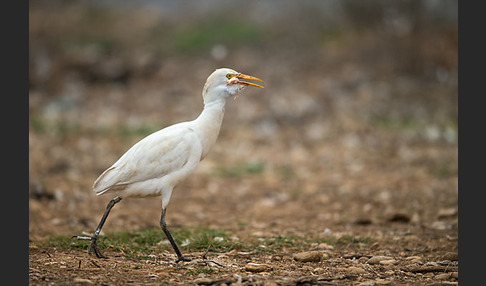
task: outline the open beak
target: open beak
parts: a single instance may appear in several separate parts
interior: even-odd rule
[[[241,73],[237,75],[236,78],[241,79],[245,79],[258,81],[263,82],[261,79],[251,76],[242,74]],[[244,85],[257,87],[261,88],[265,88],[264,87],[254,83],[243,81],[240,80],[238,83],[238,84],[242,84]]]

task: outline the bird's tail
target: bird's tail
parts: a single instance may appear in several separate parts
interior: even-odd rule
[[[96,194],[97,195],[101,195],[108,191],[115,184],[113,181],[114,177],[112,172],[115,168],[116,167],[111,167],[104,171],[96,180],[93,185],[93,190]]]

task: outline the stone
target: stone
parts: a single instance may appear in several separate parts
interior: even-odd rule
[[[366,274],[367,273],[363,268],[351,266],[352,267],[348,267],[347,270],[348,273],[354,275]]]
[[[316,250],[333,250],[334,248],[335,247],[326,243],[319,243],[316,248]]]
[[[385,256],[374,256],[370,258],[367,262],[367,263],[372,265],[374,264],[378,264],[382,261],[386,260],[390,260],[394,258],[386,256]]]
[[[418,256],[410,256],[404,259],[410,263],[422,263],[423,260],[422,257]]]
[[[451,273],[442,273],[437,275],[433,278],[435,279],[440,280],[447,280],[451,277]]]
[[[294,260],[302,262],[320,262],[323,257],[323,253],[319,251],[306,251],[308,252],[303,252],[294,254],[293,259],[294,257]]]
[[[397,264],[397,260],[393,259],[385,259],[387,260],[383,260],[379,261],[379,264],[382,265],[393,265]]]
[[[385,280],[387,279],[378,278],[376,279],[375,280],[375,285],[387,285],[391,284],[391,281]]]
[[[211,284],[213,280],[209,278],[202,277],[200,278],[196,278],[194,281],[195,284],[202,285],[209,285]]]
[[[458,214],[458,212],[457,208],[453,208],[455,207],[451,208],[447,208],[441,209],[439,210],[437,215],[438,219],[444,219],[454,217]]]
[[[358,261],[358,262],[362,264],[367,262],[369,259],[368,257],[364,256],[363,256],[359,258]]]
[[[73,282],[76,283],[87,285],[95,284],[91,281],[92,280],[81,278],[75,277]]]
[[[457,261],[458,259],[458,253],[456,252],[448,252],[444,254],[444,255],[440,258],[444,260]]]
[[[266,264],[249,263],[245,265],[245,269],[246,271],[255,272],[263,272],[268,270],[272,268],[270,266]]]

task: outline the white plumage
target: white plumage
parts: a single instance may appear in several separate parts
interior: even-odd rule
[[[89,250],[90,255],[93,249],[98,257],[104,257],[97,246],[97,237],[113,205],[119,202],[122,198],[134,196],[162,196],[162,212],[160,224],[176,253],[179,261],[186,261],[190,259],[183,257],[166,226],[165,221],[166,208],[175,186],[194,173],[199,163],[209,152],[217,139],[223,118],[226,99],[233,96],[238,96],[238,92],[246,86],[254,86],[262,88],[262,86],[250,82],[242,81],[241,79],[261,80],[255,77],[245,75],[228,68],[221,68],[213,72],[208,78],[203,89],[204,109],[195,120],[176,124],[165,128],[149,135],[134,145],[111,166],[100,175],[93,185],[93,189],[97,195],[112,193],[117,196],[110,201],[97,229],[92,237],[74,236],[79,239],[91,239]]]
[[[114,192],[122,197],[137,196],[156,196],[161,194],[170,196],[173,187],[183,179],[194,172],[201,158],[202,152],[202,144],[197,133],[193,130],[194,122],[187,122],[174,125],[161,130],[150,135],[141,140],[132,147],[117,161],[112,166],[102,173],[100,177],[95,181],[93,189],[98,196],[107,192]],[[168,200],[162,204],[164,209],[168,202]]]

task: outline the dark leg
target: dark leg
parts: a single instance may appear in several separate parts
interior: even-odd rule
[[[122,199],[121,197],[116,197],[111,200],[110,201],[107,206],[102,218],[95,232],[92,237],[78,236],[73,236],[73,238],[91,240],[91,241],[88,252],[91,256],[93,249],[95,253],[98,258],[109,258],[102,254],[97,245],[97,239],[106,220],[110,211],[111,211],[112,207]]]
[[[162,229],[167,237],[172,246],[178,257],[177,261],[175,262],[177,263],[181,261],[191,261],[191,259],[185,258],[182,254],[171,235],[167,227],[165,220],[166,209],[163,209],[160,221],[160,225]]]

